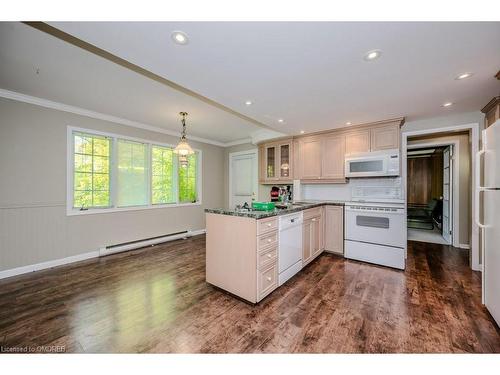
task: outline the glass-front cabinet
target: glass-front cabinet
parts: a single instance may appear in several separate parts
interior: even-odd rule
[[[264,177],[264,182],[290,181],[293,177],[292,170],[292,143],[291,139],[286,141],[268,143],[263,146],[263,151],[264,162],[260,164],[264,171],[260,175]]]
[[[279,147],[279,178],[283,178],[286,179],[290,178],[290,174],[291,144],[289,143],[285,144],[280,144]]]
[[[276,179],[277,175],[276,174],[276,159],[277,161],[276,155],[277,153],[276,146],[272,145],[273,146],[266,146],[266,153],[265,151],[266,157],[266,172],[265,176],[266,180],[269,180]]]

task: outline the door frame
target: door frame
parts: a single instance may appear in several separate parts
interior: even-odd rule
[[[258,194],[258,168],[259,164],[258,155],[258,148],[244,151],[231,152],[228,155],[229,160],[228,165],[228,207],[232,209],[232,175],[233,157],[243,155],[254,155],[256,162],[254,167],[255,177],[254,184],[255,190],[255,194]]]
[[[473,217],[476,207],[474,192],[476,184],[476,155],[479,149],[479,123],[468,123],[468,124],[412,131],[403,131],[401,134],[402,140],[401,144],[402,160],[402,167],[403,191],[405,198],[405,210],[407,210],[407,201],[406,197],[407,185],[407,154],[408,138],[413,136],[434,135],[438,133],[450,133],[464,131],[469,131],[471,152],[471,224],[472,228],[470,241],[471,259],[471,269],[477,271],[482,271],[482,266],[479,262],[479,251],[480,247],[479,240],[479,228]]]
[[[452,178],[451,197],[452,209],[452,246],[461,248],[465,248],[465,246],[460,244],[458,236],[459,212],[459,199],[455,199],[459,196],[459,159],[457,155],[459,155],[459,141],[431,141],[426,143],[411,145],[407,145],[407,150],[431,147],[438,147],[453,146],[453,153],[451,170]],[[406,183],[405,185],[405,193],[406,191]]]

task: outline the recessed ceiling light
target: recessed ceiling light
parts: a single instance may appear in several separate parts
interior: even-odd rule
[[[280,123],[283,123],[284,121],[284,120],[280,118],[281,119],[278,119],[279,124]]]
[[[467,72],[465,73],[463,73],[459,75],[454,79],[459,80],[460,80],[468,78],[472,76],[473,74],[474,73]]]
[[[300,134],[304,134],[305,132],[306,131],[302,130],[301,129]]]
[[[453,105],[453,103],[451,102],[447,102],[443,104],[442,103],[442,107],[449,107]]]
[[[351,125],[353,123],[349,122],[346,122],[346,125]]]
[[[246,102],[245,100],[245,105],[249,106],[253,104],[253,102],[249,100],[247,100]]]
[[[188,38],[187,34],[181,31],[173,31],[171,35],[172,40],[177,44],[181,45],[185,45],[188,44]]]
[[[373,50],[369,51],[365,54],[364,59],[367,61],[372,61],[380,57],[382,52],[380,51],[382,50]]]

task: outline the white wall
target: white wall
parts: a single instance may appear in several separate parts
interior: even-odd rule
[[[0,98],[0,271],[95,251],[101,246],[119,243],[186,230],[205,229],[204,207],[222,207],[224,200],[224,148],[192,141],[193,147],[203,150],[203,205],[76,216],[66,217],[66,133],[68,125],[80,127],[167,143],[176,143],[178,139],[171,136],[77,115]]]
[[[434,129],[452,126],[468,124],[473,123],[480,123],[480,129],[482,129],[484,122],[484,115],[479,111],[474,112],[468,112],[464,113],[443,115],[443,116],[425,119],[413,121],[407,121],[403,126],[401,130],[405,132],[430,129]]]
[[[302,190],[302,200],[342,200],[347,201],[351,200],[351,188],[349,183],[344,184],[302,184],[301,188]]]

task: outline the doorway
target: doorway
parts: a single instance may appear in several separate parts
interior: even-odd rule
[[[231,153],[229,155],[229,208],[233,208],[237,205],[242,205],[246,202],[250,206],[252,201],[258,197],[256,197],[258,190],[258,175],[257,150],[250,150]]]
[[[413,146],[408,146],[407,157],[407,224],[409,240],[449,245],[453,243],[453,196],[454,144],[444,145],[435,145],[431,147]]]

